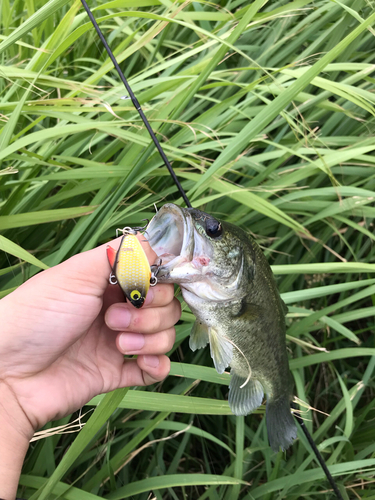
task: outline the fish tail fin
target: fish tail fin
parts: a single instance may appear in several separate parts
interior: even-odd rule
[[[252,412],[261,405],[263,398],[263,388],[259,381],[254,379],[246,380],[246,378],[238,376],[232,369],[231,372],[231,379],[229,387],[229,391],[228,402],[231,409],[232,413],[238,416],[242,415],[246,415]]]
[[[266,413],[266,420],[269,442],[273,451],[278,452],[280,448],[284,451],[289,447],[297,436],[297,430],[294,418],[291,412],[289,398],[287,397],[282,397],[275,400],[269,399],[267,400]]]

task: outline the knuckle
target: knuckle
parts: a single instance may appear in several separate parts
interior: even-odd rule
[[[163,329],[163,317],[162,313],[160,309],[153,309],[152,312],[151,322],[155,331],[159,331]]]
[[[129,326],[129,327],[132,331],[133,329],[137,330],[142,328],[143,320],[142,314],[137,313],[133,313],[132,316],[131,322]]]
[[[176,298],[172,302],[167,305],[160,307],[152,307],[143,309],[132,313],[132,319],[129,328],[131,330],[145,332],[160,332],[172,327],[179,319],[181,315],[181,307],[180,303]]]
[[[162,285],[158,286],[157,291],[159,295],[159,301],[160,305],[167,305],[171,302],[172,302],[174,295],[174,286],[171,284],[160,284]]]
[[[170,361],[168,357],[164,355],[159,355],[160,363],[158,367],[150,371],[149,369],[145,370],[144,367],[142,371],[144,383],[146,385],[150,385],[156,382],[163,380],[168,374],[170,370]]]
[[[143,309],[134,313],[134,317],[132,322],[132,326],[136,329],[143,332],[148,332],[159,331],[163,329],[162,324],[162,315],[158,308],[150,308],[146,309]]]
[[[176,322],[180,319],[182,312],[181,304],[179,300],[176,298],[175,297],[173,302],[174,306],[174,311],[176,318]]]
[[[168,357],[166,356],[162,356],[161,361],[159,367],[157,371],[154,375],[154,376],[158,382],[164,379],[168,376],[170,369],[170,361]]]
[[[167,339],[166,340],[166,352],[170,351],[173,347],[175,340],[176,335],[175,330],[175,328],[174,327],[167,330],[166,335]]]
[[[175,330],[174,328],[170,328],[156,335],[160,335],[159,342],[158,341],[160,352],[163,353],[163,354],[171,350],[173,346],[175,337]]]
[[[168,303],[173,301],[174,297],[174,286],[173,284],[169,284],[164,288],[166,288],[165,292],[166,298],[166,300]]]

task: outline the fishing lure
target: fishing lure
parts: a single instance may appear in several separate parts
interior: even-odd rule
[[[110,284],[118,284],[122,290],[127,300],[136,308],[141,308],[145,301],[150,286],[155,286],[157,282],[156,274],[158,265],[151,268],[146,255],[141,244],[136,236],[138,230],[143,230],[146,228],[134,228],[126,227],[122,229],[117,229],[116,233],[122,232],[123,236],[117,253],[109,244],[107,247],[107,257],[112,270],[109,280]]]

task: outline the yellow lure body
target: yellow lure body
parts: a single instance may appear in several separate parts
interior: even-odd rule
[[[143,304],[150,286],[151,271],[149,263],[141,244],[135,235],[131,234],[125,234],[122,239],[117,254],[109,245],[107,248],[108,259],[118,283],[127,298],[135,307],[140,308]]]

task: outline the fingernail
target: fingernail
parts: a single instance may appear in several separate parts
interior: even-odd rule
[[[136,351],[138,351],[143,348],[145,344],[145,340],[144,335],[135,333],[125,333],[120,335],[119,341],[119,345],[122,351],[127,354],[132,354]]]
[[[147,294],[144,305],[148,305],[153,302],[154,296],[154,291],[151,289],[150,289]]]
[[[158,367],[160,363],[159,358],[158,356],[150,355],[145,355],[143,358],[146,365],[151,367],[154,368]]]

